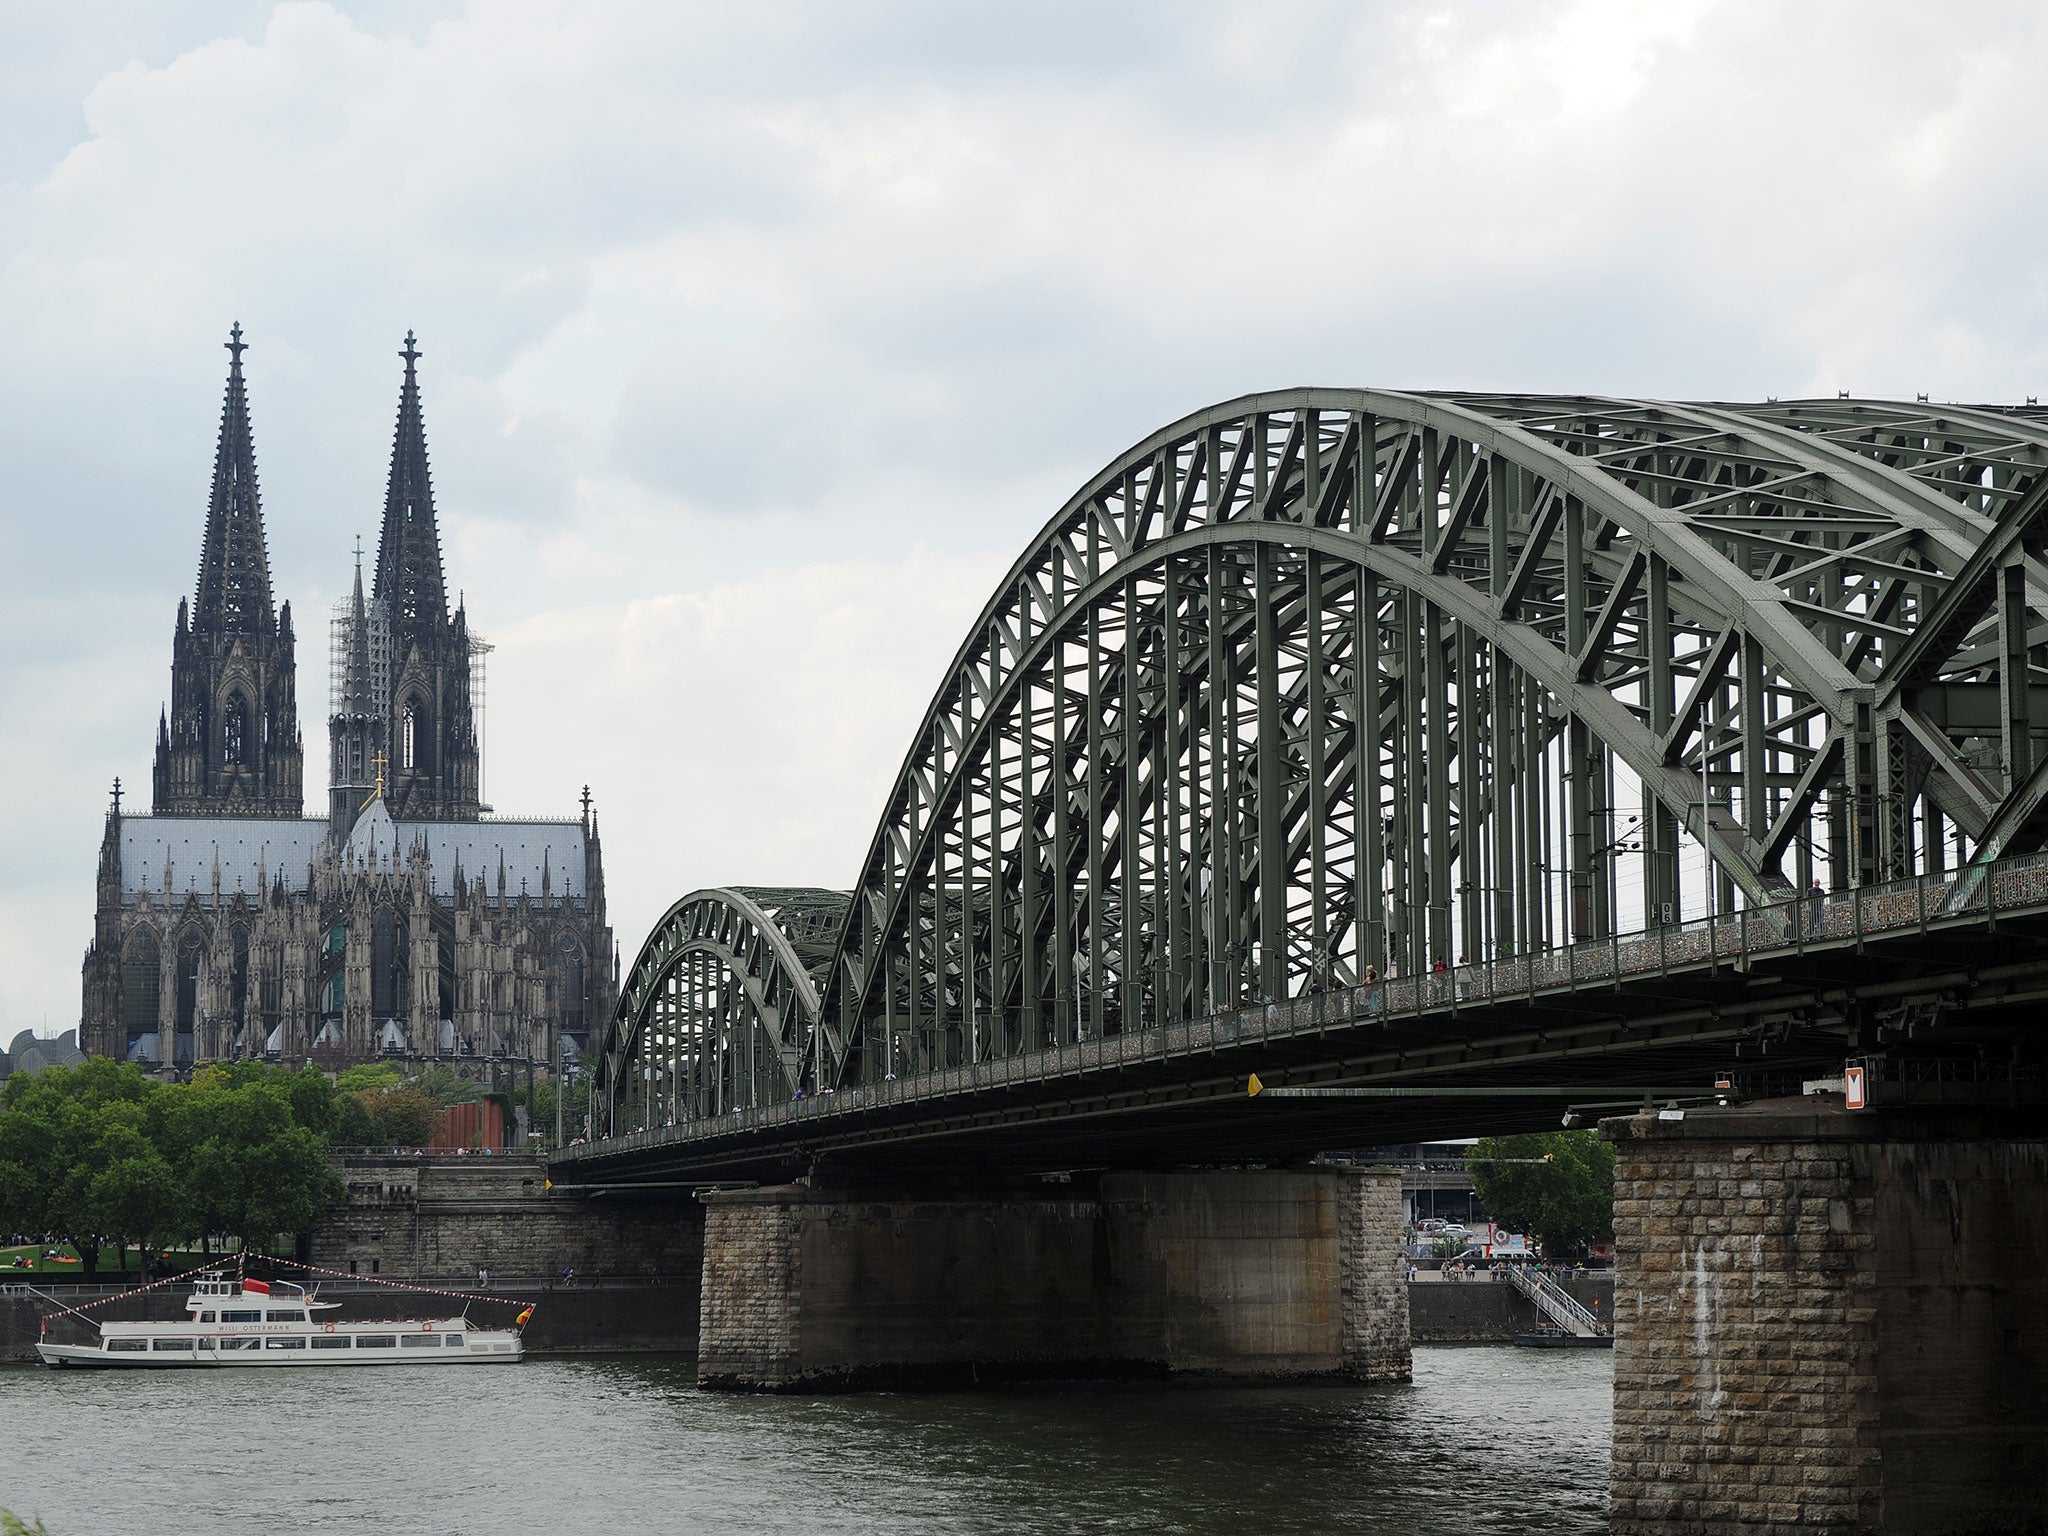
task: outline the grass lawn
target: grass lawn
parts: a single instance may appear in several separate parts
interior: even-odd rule
[[[68,1244],[32,1244],[16,1247],[0,1247],[0,1280],[34,1274],[76,1282],[84,1277],[84,1267],[78,1259],[75,1248]],[[134,1249],[129,1250],[125,1272],[121,1267],[117,1250],[110,1246],[100,1249],[96,1278],[139,1277],[141,1253]],[[160,1263],[156,1269],[159,1277],[197,1267],[208,1260],[199,1253],[171,1250],[168,1269]],[[62,1254],[62,1258],[47,1257],[52,1252]]]

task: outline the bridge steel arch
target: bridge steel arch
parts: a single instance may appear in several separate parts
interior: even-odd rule
[[[816,1008],[776,1012],[780,1078],[759,1091],[877,1079],[1011,1055],[1467,956],[1486,959],[1781,897],[1816,880],[1837,888],[2040,844],[2048,799],[2048,631],[2048,436],[2039,413],[1848,401],[1729,406],[1598,399],[1300,390],[1235,400],[1179,421],[1118,457],[1060,510],[1006,575],[959,651],[912,741],[816,985]]]
[[[833,951],[848,899],[845,893],[811,889],[741,887],[701,889],[677,901],[654,927],[621,986],[618,1006],[599,1066],[609,1125],[644,1127],[790,1099],[800,1081],[803,1052],[816,1033],[819,1005],[817,980]]]

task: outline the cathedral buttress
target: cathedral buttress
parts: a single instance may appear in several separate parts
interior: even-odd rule
[[[246,348],[237,324],[226,346],[231,356],[195,599],[189,610],[181,598],[173,646],[172,698],[160,728],[154,767],[153,811],[160,816],[229,815],[296,818],[303,813],[301,742],[296,710],[295,644],[289,603],[274,607],[241,354]]]

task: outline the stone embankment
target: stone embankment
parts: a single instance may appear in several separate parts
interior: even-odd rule
[[[538,1157],[338,1155],[333,1162],[348,1199],[325,1216],[311,1235],[309,1261],[348,1274],[399,1279],[474,1278],[480,1268],[499,1274],[559,1275],[566,1265],[583,1274],[694,1280],[702,1265],[703,1211],[686,1190],[663,1190],[637,1196],[616,1193],[590,1198],[548,1188],[546,1162]]]
[[[1550,1326],[1531,1302],[1506,1283],[1494,1282],[1488,1273],[1464,1281],[1418,1280],[1407,1285],[1411,1334],[1415,1344],[1503,1343],[1511,1341],[1516,1335],[1538,1331]],[[1614,1277],[1611,1271],[1553,1276],[1565,1291],[1611,1326],[1614,1306]]]

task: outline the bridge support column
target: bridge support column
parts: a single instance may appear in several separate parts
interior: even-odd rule
[[[1607,1121],[1602,1131],[1616,1143],[1617,1330],[1611,1508],[1615,1536],[1758,1536],[1825,1531],[1837,1536],[2048,1531],[2048,1143],[2037,1120],[2021,1131],[1980,1116],[1845,1111],[1837,1095],[1774,1104]]]
[[[1284,1171],[1113,1174],[1059,1196],[1016,1192],[920,1197],[791,1186],[709,1194],[700,1321],[699,1384],[725,1390],[820,1391],[1060,1377],[1180,1375],[1330,1381],[1407,1381],[1410,1369],[1405,1289],[1400,1282],[1400,1182],[1395,1172],[1322,1168]]]

